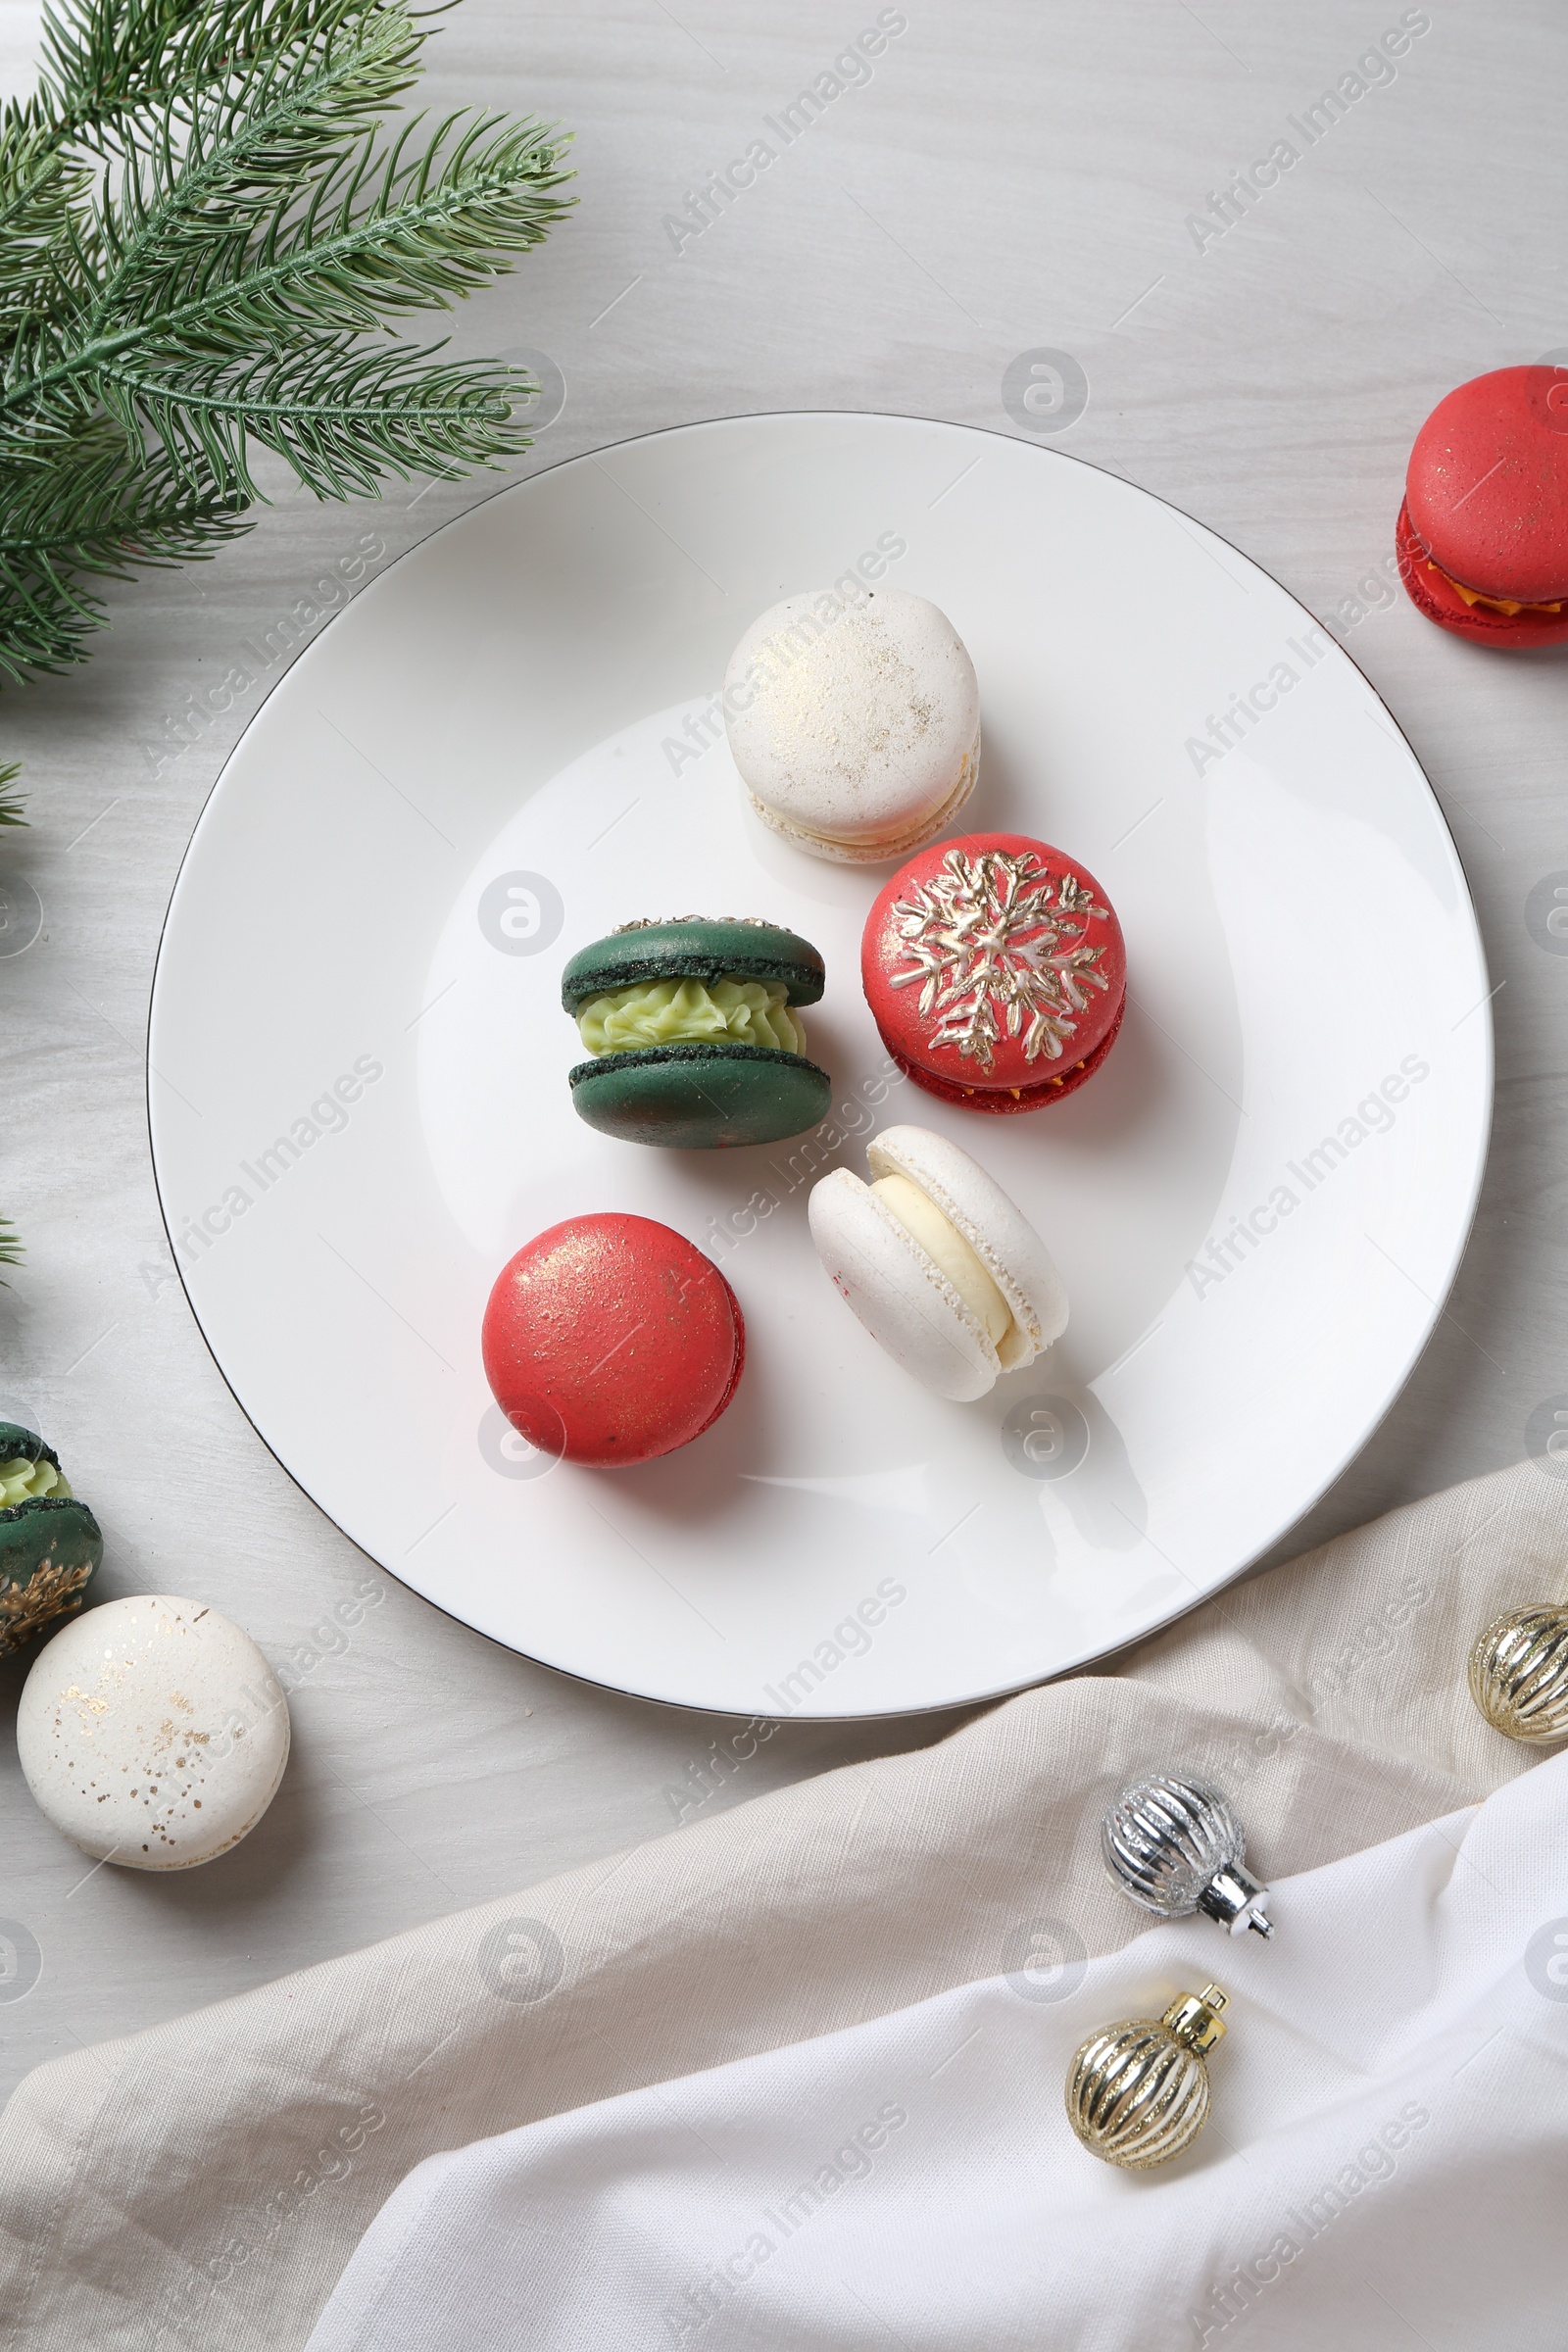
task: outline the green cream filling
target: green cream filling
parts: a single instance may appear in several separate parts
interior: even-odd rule
[[[0,1462],[0,1508],[9,1508],[28,1499],[50,1496],[63,1499],[72,1497],[72,1490],[64,1475],[44,1458],[34,1462],[23,1457]]]
[[[805,1054],[805,1028],[788,1006],[785,983],[724,976],[710,986],[692,978],[662,979],[597,995],[580,1004],[575,1016],[585,1048],[595,1056],[680,1044],[739,1043],[799,1054]]]

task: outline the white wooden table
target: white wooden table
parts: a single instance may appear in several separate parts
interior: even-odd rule
[[[466,1],[437,35],[424,101],[534,109],[576,127],[577,211],[513,279],[456,319],[458,348],[547,353],[566,398],[522,471],[664,424],[745,411],[848,406],[948,417],[1042,438],[1149,486],[1235,541],[1320,614],[1387,698],[1424,760],[1465,857],[1497,987],[1498,1101],[1490,1175],[1464,1270],[1429,1351],[1386,1424],[1290,1547],[1525,1452],[1531,1417],[1568,1387],[1564,1353],[1567,959],[1526,902],[1568,858],[1562,773],[1568,652],[1509,660],[1429,628],[1392,583],[1392,532],[1411,434],[1450,384],[1568,346],[1563,243],[1568,20],[1552,0],[1241,4],[1241,0],[912,0],[893,10],[810,0]],[[9,1736],[22,1666],[2,1671],[0,1912],[37,1941],[38,1981],[0,2008],[3,2084],[55,2051],[146,2025],[850,1758],[939,1736],[944,1719],[867,1730],[788,1726],[744,1764],[721,1754],[732,1727],[567,1684],[450,1623],[377,1570],[377,1601],[329,1647],[313,1633],[369,1570],[265,1451],[211,1362],[174,1275],[149,1171],[142,1055],[151,969],[169,891],[197,811],[265,685],[198,717],[211,686],[281,622],[309,632],[359,549],[373,572],[491,486],[393,485],[383,506],[321,507],[285,484],[255,531],[217,560],[115,593],[115,626],[78,675],[2,698],[0,746],[24,759],[35,824],[0,853],[42,901],[42,935],[0,970],[9,1045],[2,1207],[22,1225],[29,1258],[0,1300],[0,1407],[38,1422],[104,1521],[104,1592],[201,1593],[295,1668],[295,1759],[266,1823],[221,1864],[171,1878],[90,1868],[32,1809]],[[0,69],[24,87],[35,11],[0,5]],[[775,153],[729,201],[688,199],[760,139]],[[1160,584],[1130,580],[1114,627],[1136,663],[1140,612]],[[854,36],[881,25],[886,44],[835,68]]]

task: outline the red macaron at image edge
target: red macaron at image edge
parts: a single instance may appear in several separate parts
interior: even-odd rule
[[[1434,623],[1465,638],[1513,651],[1568,641],[1568,369],[1539,365],[1496,369],[1460,385],[1438,404],[1416,437],[1407,470],[1405,499],[1396,522],[1396,547],[1401,579],[1416,608]]]

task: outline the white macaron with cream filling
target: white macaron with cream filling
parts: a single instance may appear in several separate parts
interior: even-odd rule
[[[808,1223],[819,1256],[835,1286],[878,1344],[930,1392],[956,1400],[972,1401],[988,1393],[1001,1373],[1028,1365],[1067,1328],[1068,1302],[1062,1280],[1044,1243],[1007,1195],[966,1152],[934,1130],[897,1125],[869,1145],[870,1185],[841,1168],[820,1179],[808,1197]]]
[[[980,760],[980,703],[974,664],[950,619],[930,601],[904,590],[878,587],[850,602],[831,589],[795,595],[761,614],[739,642],[726,672],[723,705],[730,751],[757,811],[773,830],[808,854],[848,863],[903,859],[952,822],[973,790]]]

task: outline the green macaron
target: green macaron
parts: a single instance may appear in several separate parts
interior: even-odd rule
[[[103,1554],[103,1538],[92,1512],[74,1493],[60,1471],[58,1456],[36,1434],[14,1423],[0,1421],[0,1657],[13,1652],[54,1621],[78,1610]]]
[[[825,971],[819,951],[790,930],[751,918],[690,918],[631,923],[577,953],[565,966],[561,997],[592,1057],[569,1071],[573,1105],[589,1126],[622,1140],[674,1149],[714,1149],[779,1141],[818,1124],[829,1108],[832,1080],[804,1052],[804,1031],[794,1008],[820,1001]]]

